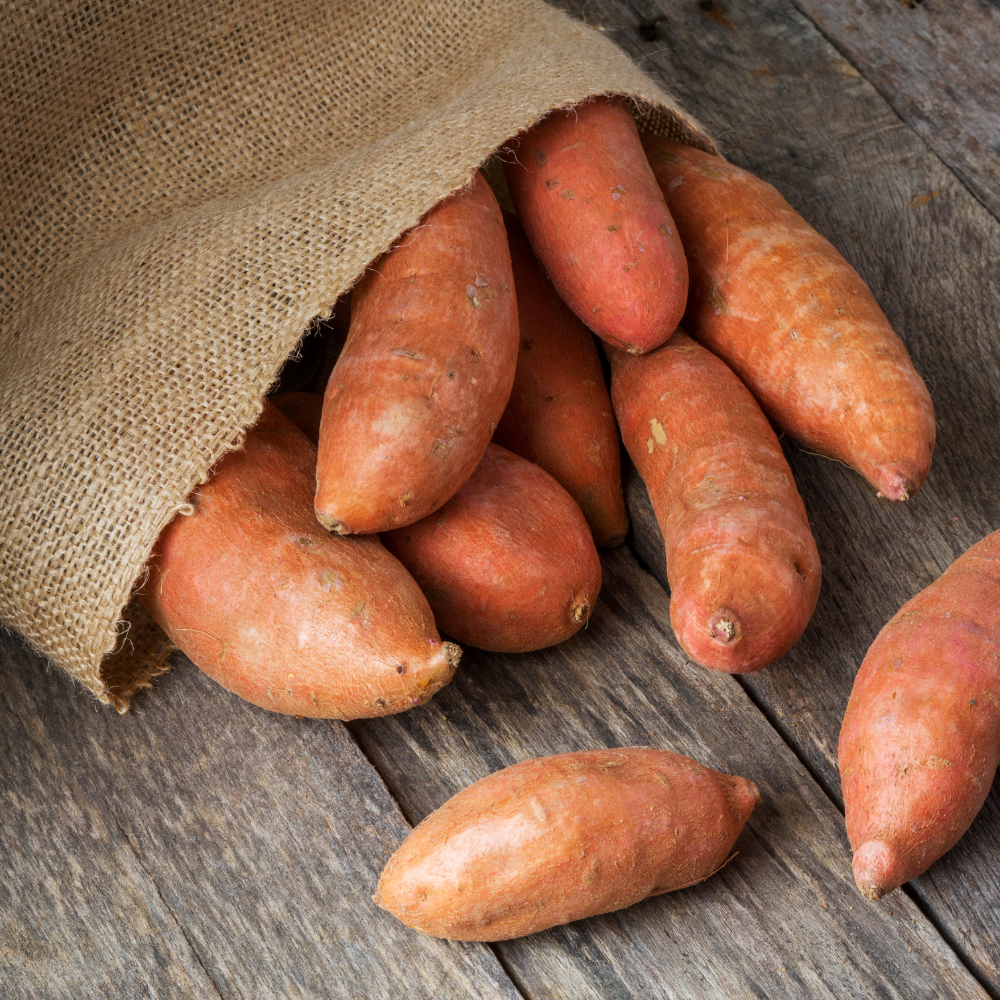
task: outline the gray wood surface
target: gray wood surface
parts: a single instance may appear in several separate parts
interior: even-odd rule
[[[670,627],[668,595],[624,547],[604,555],[603,593],[586,631],[550,650],[523,656],[468,651],[455,679],[426,706],[397,716],[348,724],[411,822],[417,821],[461,788],[495,770],[535,755],[601,747],[651,745],[683,753],[715,768],[752,778],[761,790],[762,800],[736,844],[737,854],[723,870],[697,887],[657,897],[620,912],[495,946],[512,978],[532,998],[746,998],[944,997],[982,995],[978,986],[907,895],[868,905],[855,891],[842,816],[732,677],[693,665],[679,649]]]
[[[777,186],[795,207],[840,249],[868,282],[929,384],[938,417],[938,442],[931,475],[916,499],[900,506],[877,500],[859,475],[784,442],[824,560],[824,581],[816,614],[803,639],[780,663],[744,681],[753,698],[837,803],[841,800],[835,753],[840,725],[856,670],[874,636],[902,603],[932,580],[967,547],[1000,525],[1000,497],[993,472],[1000,457],[995,431],[1000,413],[1000,225],[847,60],[787,0],[759,0],[753,4],[620,2],[580,3],[573,9],[628,49],[718,135],[728,157]],[[996,787],[970,830],[955,849],[909,888],[995,997],[1000,993],[1000,792]],[[635,548],[664,583],[661,541],[640,487],[630,489]],[[653,41],[642,40],[637,24],[662,14]]]
[[[996,217],[1000,218],[1000,9],[996,0],[794,0],[796,6],[816,23],[838,49],[872,83],[892,107],[956,173],[965,185]]]
[[[129,715],[103,708],[12,638],[0,640],[2,719],[0,726],[0,997],[20,998],[253,998],[487,998],[514,1000],[519,996],[487,946],[448,943],[417,935],[374,906],[370,898],[383,864],[409,830],[399,810],[342,724],[272,715],[229,695],[183,659]]]

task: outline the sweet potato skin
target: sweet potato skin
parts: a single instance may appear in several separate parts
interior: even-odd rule
[[[613,547],[623,543],[629,524],[623,496],[618,432],[599,357],[592,335],[558,296],[538,262],[516,217],[505,214],[518,307],[520,345],[513,391],[492,440],[545,469],[568,491],[582,510],[598,547]]]
[[[641,140],[687,251],[691,284],[684,326],[696,339],[725,361],[749,387],[768,416],[808,448],[855,468],[888,499],[905,500],[918,490],[930,468],[936,433],[932,401],[905,348],[861,278],[828,241],[815,231],[771,185],[713,155],[649,134]]]
[[[802,501],[773,429],[747,389],[723,363],[679,330],[661,350],[642,358],[611,351],[613,402],[625,445],[645,483],[665,541],[668,578],[671,590],[671,621],[681,646],[698,664],[736,674],[760,669],[781,656],[799,638],[814,610],[821,580],[820,561]]]
[[[517,311],[502,212],[484,179],[477,173],[472,186],[437,205],[367,272],[352,294],[350,333],[327,386],[320,434],[315,507],[318,519],[327,528],[342,534],[378,532],[419,520],[443,504],[472,472],[484,452],[510,394],[518,354]]]
[[[512,199],[530,242],[559,294],[580,319],[605,341],[625,351],[642,352],[655,349],[669,337],[683,316],[687,292],[687,264],[674,222],[643,154],[636,127],[622,99],[599,98],[592,102],[554,113],[510,144],[503,167]]]
[[[382,535],[385,545],[413,575],[427,597],[440,630],[461,642],[491,651],[522,652],[543,648],[568,639],[588,622],[603,580],[601,565],[583,514],[565,489],[540,467],[492,443],[472,476],[440,510],[417,523]]]
[[[858,671],[841,730],[838,755],[856,883],[867,898],[876,899],[923,872],[962,837],[986,799],[1000,758],[1000,531],[978,542],[952,564],[940,578],[904,605],[877,636]]]
[[[314,519],[312,505],[315,449],[299,430],[268,402],[241,450],[227,455],[195,497],[193,515],[176,517],[161,534],[149,566],[149,577],[141,595],[148,609],[174,643],[220,685],[264,709],[301,716],[348,719],[392,714],[425,702],[451,679],[461,651],[454,644],[441,642],[425,598],[404,568],[374,537],[344,538],[329,535]]]
[[[755,784],[743,778],[722,774],[680,755],[645,747],[570,753],[529,760],[490,775],[457,794],[417,826],[387,863],[373,900],[409,926],[428,934],[458,940],[498,941],[518,937],[575,920],[623,908],[648,897],[696,884],[708,878],[725,863],[736,839],[760,798]]]

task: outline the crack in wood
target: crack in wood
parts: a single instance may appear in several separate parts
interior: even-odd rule
[[[109,802],[105,800],[105,805],[125,843],[129,848],[135,860],[153,887],[164,909],[184,939],[192,956],[204,973],[215,994],[220,1000],[224,1000],[223,995],[189,936],[186,929],[173,909],[167,901],[154,875],[148,868],[142,858],[141,853],[124,827],[119,817]]]

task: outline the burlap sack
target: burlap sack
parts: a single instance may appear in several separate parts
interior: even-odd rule
[[[165,3],[6,0],[2,10],[2,266],[0,458],[0,618],[101,699],[124,708],[131,693],[162,666],[162,636],[147,618],[124,624],[121,616],[157,536],[224,453],[238,446],[282,364],[314,317],[325,314],[375,257],[440,199],[459,188],[500,144],[551,110],[601,92],[630,95],[645,129],[666,132],[709,150],[712,140],[606,38],[537,0],[183,0]]]

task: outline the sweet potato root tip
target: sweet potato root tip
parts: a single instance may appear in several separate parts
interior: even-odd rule
[[[329,515],[317,511],[316,514],[318,522],[330,532],[337,535],[348,535],[352,533],[349,527],[344,523]]]
[[[730,788],[728,797],[732,804],[734,814],[748,818],[755,808],[761,802],[761,794],[757,785],[749,780],[734,776],[733,783]]]
[[[902,471],[894,467],[887,467],[877,470],[873,478],[878,489],[878,496],[894,501],[901,502],[908,500],[917,492],[918,485]]]
[[[438,655],[431,660],[432,670],[420,683],[420,692],[418,698],[414,699],[415,703],[423,704],[451,681],[460,661],[462,653],[461,647],[451,642],[441,642],[439,646]],[[397,673],[401,672],[397,666]]]
[[[729,673],[749,673],[764,668],[773,661],[781,648],[775,641],[772,631],[758,614],[756,634],[749,634],[740,615],[730,608],[720,609],[702,619],[699,614],[702,603],[690,597],[682,586],[677,592],[676,613],[672,613],[671,620],[680,645],[689,656],[704,667]],[[767,586],[772,581],[762,579],[762,586]],[[755,616],[751,613],[748,617],[753,620]]]
[[[571,609],[571,618],[574,623],[582,623],[588,621],[591,613],[591,604],[585,599],[574,604]]]
[[[854,854],[853,869],[856,885],[868,901],[876,902],[902,884],[902,873],[903,865],[897,853],[891,845],[881,840],[872,840],[861,845]]]
[[[742,638],[742,628],[739,621],[734,613],[728,609],[717,613],[710,620],[708,626],[709,635],[716,641],[728,648],[735,646]]]

